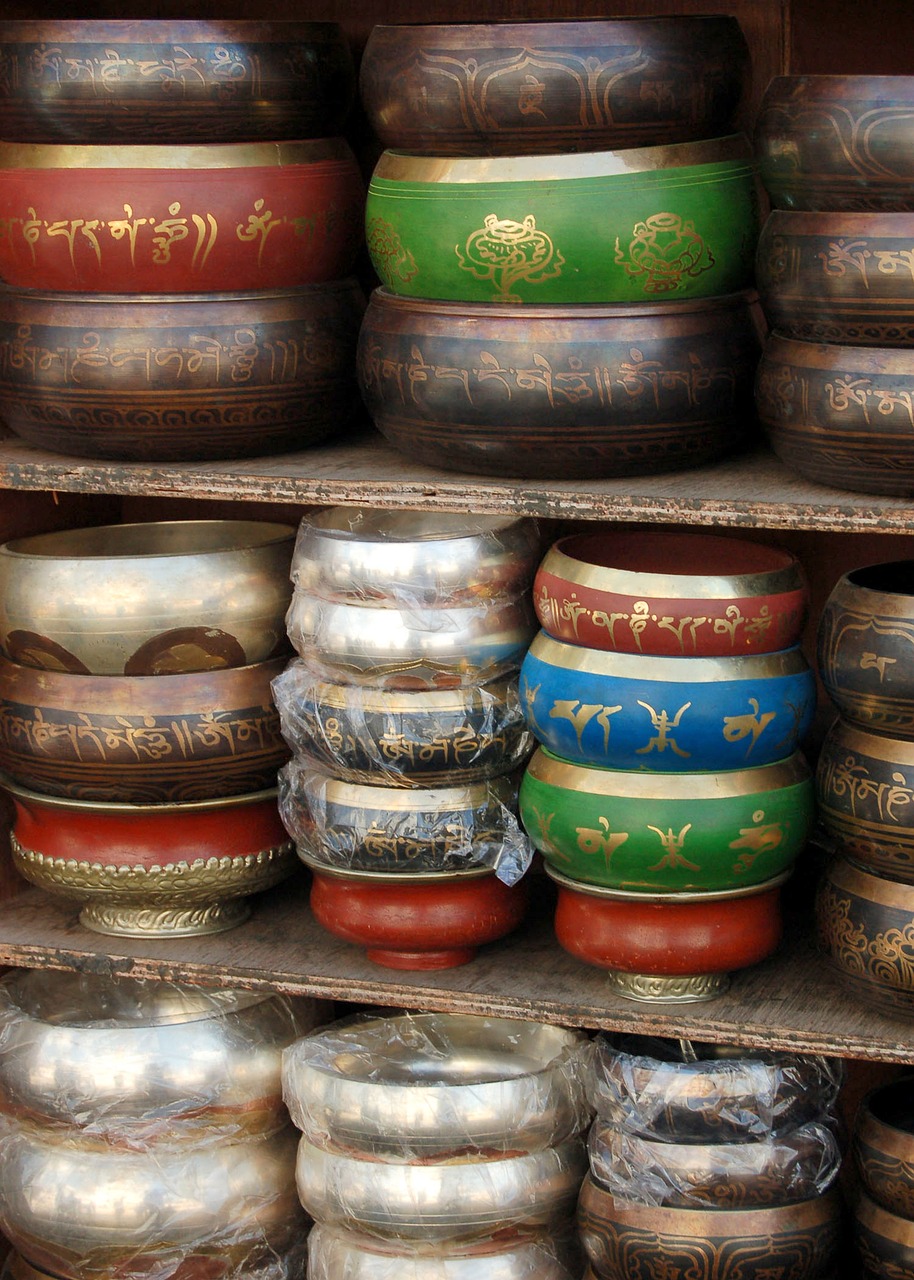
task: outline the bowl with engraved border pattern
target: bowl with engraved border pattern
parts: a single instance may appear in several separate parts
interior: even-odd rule
[[[909,1075],[872,1089],[862,1100],[855,1119],[852,1143],[853,1161],[863,1189],[872,1200],[884,1210],[908,1220],[914,1220],[914,1081]],[[914,1226],[910,1242],[914,1247]]]
[[[861,1274],[863,1280],[901,1280],[914,1273],[914,1222],[906,1215],[889,1210],[861,1190],[856,1197],[853,1218],[853,1231],[857,1257],[862,1267]]]
[[[82,145],[0,142],[0,280],[19,288],[66,292],[148,294],[282,289],[340,279],[349,274],[363,238],[364,185],[354,154],[344,138],[268,142],[192,144]]]
[[[754,292],[692,302],[650,297],[638,304],[562,306],[434,302],[398,297],[385,288],[371,295],[359,341],[356,372],[364,402],[378,429],[398,451],[432,465],[485,474],[564,478],[648,474],[697,466],[733,451],[752,437],[752,380],[761,350],[761,314]]]
[[[707,657],[778,651],[799,642],[807,608],[808,592],[802,567],[791,553],[776,546],[684,530],[673,532],[648,530],[633,532],[603,530],[560,538],[546,553],[534,580],[534,604],[541,627],[556,639],[597,649],[670,656]]]
[[[44,293],[0,288],[0,418],[28,443],[69,455],[138,462],[238,458],[300,448],[341,433],[362,414],[351,374],[365,299],[355,279],[299,287],[236,293],[145,295]]]

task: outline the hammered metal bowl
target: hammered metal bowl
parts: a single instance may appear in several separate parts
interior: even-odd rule
[[[462,1243],[458,1241],[424,1244],[420,1241],[382,1240],[317,1224],[309,1234],[309,1280],[579,1280],[580,1265],[575,1246],[551,1235],[487,1240]],[[14,1276],[10,1280],[31,1280],[25,1277]]]
[[[862,1101],[855,1117],[852,1148],[854,1164],[864,1192],[881,1208],[910,1221],[914,1219],[914,1081],[908,1076],[871,1090]]]

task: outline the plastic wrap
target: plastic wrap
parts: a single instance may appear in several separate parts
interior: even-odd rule
[[[536,630],[530,597],[504,597],[459,607],[374,606],[323,599],[296,586],[285,620],[291,645],[321,679],[378,688],[408,690],[452,688],[483,683],[517,671]]]
[[[67,1130],[79,1131],[85,1140],[144,1150],[161,1141],[205,1143],[277,1130],[289,1122],[281,1097],[281,1055],[284,1048],[319,1022],[322,1007],[316,1002],[238,990],[207,990],[174,984],[42,971],[16,971],[0,982],[0,1111],[18,1125],[31,1124],[53,1131],[47,1137],[67,1141]]]
[[[389,1016],[359,1015],[297,1040],[283,1055],[283,1091],[293,1121],[314,1144],[400,1160],[440,1160],[541,1150],[584,1131],[592,1118],[585,1090],[592,1046],[583,1033],[523,1020],[443,1013],[401,1014]]]
[[[360,508],[337,507],[311,512],[301,520],[292,561],[291,577],[296,586],[329,600],[392,604],[408,608],[450,607],[524,593],[530,588],[540,555],[540,539],[536,522],[529,518],[441,512],[385,511]]]
[[[760,1141],[721,1143],[681,1143],[650,1140],[597,1120],[591,1130],[588,1141],[591,1170],[595,1178],[618,1199],[647,1205],[731,1209],[783,1204],[823,1194],[831,1186],[840,1169],[842,1154],[834,1126],[821,1120],[809,1121],[798,1128]]]
[[[340,781],[293,759],[279,773],[279,808],[282,819],[304,861],[321,867],[386,873],[433,873],[489,866],[504,883],[515,884],[528,868],[534,851],[515,814],[517,787],[515,779],[496,778],[461,787],[404,789]]]
[[[841,1061],[786,1053],[753,1053],[743,1048],[637,1037],[611,1038],[601,1034],[595,1044],[591,1100],[600,1117],[631,1133],[651,1138],[707,1143],[762,1140],[830,1112],[844,1076]]]
[[[264,1260],[253,1266],[227,1269],[221,1261],[205,1255],[201,1258],[193,1258],[190,1263],[197,1275],[196,1267],[200,1266],[205,1280],[304,1280],[307,1272],[308,1237],[303,1231],[289,1250],[281,1253],[270,1250]],[[33,1266],[18,1253],[14,1252],[9,1254],[0,1270],[0,1280],[57,1280],[53,1276]]]
[[[507,773],[522,767],[536,743],[523,714],[516,678],[447,690],[402,691],[366,688],[327,681],[316,675],[303,660],[297,658],[273,681],[272,688],[286,742],[297,757],[346,781],[402,786],[457,785]]]

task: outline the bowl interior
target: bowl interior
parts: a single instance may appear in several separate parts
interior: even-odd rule
[[[766,573],[789,566],[793,558],[789,553],[776,547],[723,537],[674,533],[640,532],[627,537],[603,532],[570,537],[561,541],[558,548],[566,555],[597,567],[663,575],[679,574],[691,576],[722,575],[742,576]]]
[[[227,552],[263,546],[291,539],[295,534],[294,526],[277,523],[240,520],[187,520],[90,527],[27,537],[8,542],[4,549],[8,554],[39,559],[95,559],[114,560],[130,558]]]
[[[847,581],[854,586],[866,590],[903,596],[914,596],[914,560],[903,560],[862,567],[847,573]]]
[[[877,1090],[871,1095],[867,1103],[868,1108],[873,1117],[882,1124],[907,1134],[914,1135],[914,1078],[907,1077]]]

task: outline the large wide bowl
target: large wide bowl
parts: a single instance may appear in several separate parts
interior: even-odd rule
[[[863,1280],[902,1280],[914,1273],[914,1223],[906,1215],[889,1212],[864,1193],[859,1193],[854,1208],[854,1236],[857,1257],[862,1267]]]
[[[562,537],[549,548],[534,579],[534,605],[542,628],[557,639],[592,648],[671,657],[721,657],[777,651],[799,643],[809,596],[802,567],[792,553],[775,546],[687,530],[630,532],[607,530]]]
[[[388,968],[422,971],[455,967],[472,961],[479,946],[504,937],[521,923],[528,903],[528,878],[509,886],[487,868],[445,873],[426,872],[393,874],[332,870],[312,865],[311,910],[316,920],[333,935],[365,948],[367,959]]]
[[[576,1246],[547,1234],[500,1239],[496,1233],[488,1240],[468,1242],[457,1241],[426,1243],[414,1240],[384,1240],[317,1224],[308,1236],[308,1280],[414,1280],[576,1280],[581,1275]],[[33,1280],[29,1277],[13,1275],[9,1280]]]
[[[629,1280],[655,1280],[658,1254],[673,1274],[689,1275],[690,1280],[766,1280],[773,1272],[785,1280],[818,1280],[836,1270],[844,1240],[841,1198],[836,1188],[823,1195],[782,1206],[724,1210],[716,1208],[697,1209],[644,1205],[617,1200],[589,1176],[584,1180],[578,1212],[578,1223],[583,1245],[596,1275],[604,1280],[623,1275]]]
[[[755,137],[761,177],[775,208],[817,211],[902,211],[914,209],[914,143],[910,129],[914,108],[914,76],[828,75],[777,76],[769,83],[760,107]]]
[[[856,1114],[853,1136],[853,1159],[862,1188],[880,1207],[909,1220],[914,1220],[914,1109],[912,1103],[912,1078],[908,1076],[871,1090],[864,1098]]]
[[[284,657],[239,668],[156,676],[96,676],[23,667],[0,658],[0,765],[19,786],[71,799],[153,804],[203,800],[258,791],[275,786],[277,770],[290,755],[281,736],[278,714],[271,699],[270,682],[285,665]]]
[[[752,384],[761,348],[756,295],[744,293],[706,300],[680,302],[653,298],[610,306],[515,305],[509,302],[464,303],[422,302],[379,289],[370,298],[358,345],[357,370],[362,397],[378,429],[400,452],[436,466],[486,473],[550,477],[643,474],[701,465],[737,448],[752,433]]]
[[[910,247],[914,238],[914,213],[835,213],[774,210],[764,224],[758,245],[756,276],[765,311],[772,328],[783,335],[805,341],[887,347],[911,347],[914,343],[914,273]]]
[[[642,149],[550,156],[506,156],[495,159],[415,156],[399,151],[384,152],[370,180],[366,210],[367,243],[377,274],[390,291],[414,297],[470,302],[562,304],[653,301],[727,294],[750,286],[758,229],[754,167],[749,142],[739,134],[717,139]]]
[[[756,396],[758,414],[776,453],[788,466],[814,482],[856,492],[908,497],[914,494],[914,367],[909,350],[902,349],[816,344],[773,335],[767,340],[758,370]]]
[[[818,670],[825,688],[845,718],[866,728],[900,737],[914,738],[914,678],[911,674],[914,657],[914,561],[903,560],[860,567],[845,574],[836,583],[824,607],[818,630]]]
[[[33,444],[65,454],[129,461],[196,460],[242,457],[300,448],[345,431],[358,413],[352,370],[365,299],[355,279],[299,287],[252,292],[173,295],[55,294],[0,289],[0,416],[19,436]]]
[[[356,87],[352,56],[340,25],[331,22],[243,21],[32,20],[0,22],[0,52],[4,90],[0,98],[0,138],[18,141],[82,143],[177,143],[293,139],[337,135],[348,111]]]
[[[92,527],[20,538],[0,545],[0,646],[7,657],[21,665],[98,675],[157,675],[247,665],[276,657],[286,649],[284,618],[291,593],[288,577],[295,528],[284,524],[244,520],[186,520]]]
[[[616,888],[674,894],[683,891],[721,891],[761,883],[790,868],[804,847],[814,824],[814,790],[809,768],[801,754],[758,768],[670,775],[589,767],[565,761],[540,748],[529,764],[520,788],[520,815],[526,831],[549,864],[576,881]]]
[[[423,1160],[482,1159],[496,1152],[507,1154],[550,1147],[586,1129],[590,1116],[584,1090],[589,1042],[585,1034],[530,1021],[443,1013],[423,1013],[347,1020],[298,1040],[283,1057],[283,1091],[294,1123],[314,1142],[335,1144],[352,1152]]]
[[[76,146],[1,142],[0,152],[0,278],[16,287],[39,290],[144,294],[284,289],[339,279],[349,273],[362,239],[360,220],[365,195],[357,162],[346,141],[337,138],[305,141],[198,145]]]
[[[605,652],[563,642],[540,631],[530,647],[521,667],[520,690],[528,721],[539,741],[555,754],[575,763],[609,768],[674,773],[738,769],[769,764],[792,755],[810,724],[815,704],[815,678],[798,646],[772,654],[719,658],[670,658]]]
[[[557,941],[565,950],[586,963],[607,970],[607,985],[615,994],[641,1002],[692,1003],[715,998],[729,987],[729,973],[761,962],[775,950],[782,934],[778,892],[786,874],[748,888],[718,892],[644,893],[584,884],[566,877],[550,866],[546,869],[559,888],[554,924]]]
[[[220,932],[242,923],[250,914],[249,896],[272,886],[291,875],[299,864],[278,812],[276,788],[254,793],[179,804],[119,804],[74,800],[31,792],[0,777],[0,783],[12,798],[15,810],[11,842],[13,865],[28,880],[51,893],[80,904],[80,924],[97,932],[121,936],[192,936]]]

